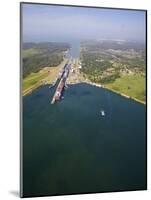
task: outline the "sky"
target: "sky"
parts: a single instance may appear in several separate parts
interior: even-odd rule
[[[90,39],[103,39],[124,40],[145,41],[145,24],[146,26],[145,17],[145,11],[126,10],[112,9],[93,8],[79,7],[57,6],[50,5],[30,4],[23,4],[22,10],[23,40],[25,42],[38,42],[49,41],[62,42],[78,40],[78,41]]]

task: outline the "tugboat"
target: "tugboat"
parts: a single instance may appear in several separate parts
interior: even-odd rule
[[[50,90],[53,86],[52,83],[49,87]]]
[[[100,112],[102,116],[105,116],[105,114],[104,110],[101,110]]]
[[[67,90],[68,89],[68,85],[66,83],[65,85],[65,89]]]
[[[50,89],[55,86],[55,81],[53,81],[52,84],[51,83],[49,87]]]

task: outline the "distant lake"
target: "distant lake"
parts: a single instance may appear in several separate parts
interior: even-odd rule
[[[86,84],[76,84],[69,87],[64,93],[64,99],[56,104],[51,105],[51,101],[55,88],[49,90],[48,86],[43,86],[36,90],[31,94],[23,97],[23,163],[24,167],[23,172],[24,177],[23,182],[24,192],[25,196],[53,195],[58,194],[66,194],[81,193],[114,191],[146,189],[146,117],[145,106],[134,101],[120,96],[107,90]],[[102,116],[100,110],[104,110],[106,116]]]

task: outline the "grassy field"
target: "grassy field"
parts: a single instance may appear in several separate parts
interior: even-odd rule
[[[68,59],[64,59],[63,62],[61,62],[58,66],[52,67],[45,67],[39,71],[35,73],[31,73],[23,79],[22,84],[22,94],[23,96],[27,94],[32,92],[35,89],[44,84],[50,84],[55,81],[58,76],[59,72],[64,66],[67,63]]]
[[[137,74],[138,75],[129,75],[123,76],[115,80],[113,83],[107,84],[105,86],[118,92],[122,93],[131,97],[131,98],[135,98],[143,102],[147,101],[146,100],[146,88],[145,77]]]
[[[32,73],[26,77],[23,81],[23,90],[25,90],[32,86],[41,80],[45,78],[48,74],[46,71],[46,73],[42,73],[36,72],[38,73]]]
[[[38,49],[32,48],[24,50],[23,49],[22,54],[23,58],[30,57],[40,53],[42,52]]]
[[[59,72],[60,67],[59,66],[57,67],[47,67],[42,70],[40,70],[40,71],[36,73],[32,73],[25,78],[23,79],[22,90],[22,94],[25,95],[29,93],[41,85],[44,84],[48,83],[49,84],[53,82],[56,78]]]

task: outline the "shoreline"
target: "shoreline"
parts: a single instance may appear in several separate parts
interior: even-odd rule
[[[72,72],[69,72],[69,75],[66,82],[68,86],[69,85],[72,85],[80,83],[86,83],[97,87],[106,89],[119,95],[128,99],[135,101],[144,105],[146,105],[146,101],[143,101],[131,96],[127,95],[123,93],[108,87],[105,85],[104,85],[98,83],[92,82],[86,78],[84,78],[77,67],[79,62],[79,61],[78,57],[74,62],[76,62],[72,65],[77,66],[73,68],[75,71],[74,76]],[[30,94],[36,89],[43,85],[48,85],[52,84],[52,81],[48,80],[49,79],[45,78],[41,80],[36,84],[29,88],[24,91],[22,91],[22,96],[24,96],[28,94]],[[63,66],[67,61],[69,59],[65,59],[56,67],[61,68],[62,68],[62,64]],[[55,83],[57,79],[57,78],[53,80]],[[75,75],[76,73],[76,77]]]
[[[119,95],[128,99],[134,100],[135,101],[144,105],[146,105],[146,102],[140,100],[134,97],[129,96],[123,93],[121,93],[113,89],[107,87],[107,86],[92,82],[88,80],[82,80],[84,81],[80,81],[76,83],[69,83],[67,84],[73,85],[79,83],[86,83],[97,87],[106,89],[115,93]]]
[[[120,92],[110,88],[104,85],[99,84],[87,81],[83,81],[86,83],[91,84],[89,85],[94,85],[94,86],[106,89],[115,93],[126,98],[131,99],[135,101],[144,105],[146,105],[146,102],[140,100],[134,97],[132,97]]]
[[[80,81],[73,83],[74,82],[70,83],[70,82],[66,83],[69,85],[74,85],[80,83],[84,83],[89,84],[93,86],[95,86],[99,88],[103,88],[108,90],[119,95],[128,99],[134,100],[135,101],[144,105],[146,105],[146,102],[140,100],[135,98],[136,97],[132,97],[127,95],[123,93],[121,93],[113,89],[107,87],[103,85],[89,81],[85,80],[81,81]],[[27,92],[25,90],[24,94],[22,94],[23,97],[27,95],[32,93],[33,91],[37,89],[43,85],[49,85],[48,82],[44,82],[40,83],[38,85],[34,86],[31,88],[29,88]]]
[[[128,99],[130,99],[137,102],[142,104],[145,105],[146,105],[146,101],[143,101],[138,99],[134,97],[132,97],[123,93],[108,87],[106,85],[98,84],[100,83],[91,82],[91,81],[82,75],[84,74],[80,72],[79,69],[74,72],[76,72],[74,75],[75,77],[75,75],[77,72],[77,77],[72,78],[74,77],[71,76],[73,76],[72,73],[69,73],[69,76],[67,80],[67,86],[68,84],[71,85],[81,83],[86,83],[97,87],[106,89],[115,93]],[[76,59],[75,63],[76,67],[75,65],[74,69],[77,69],[78,65],[80,59]]]

